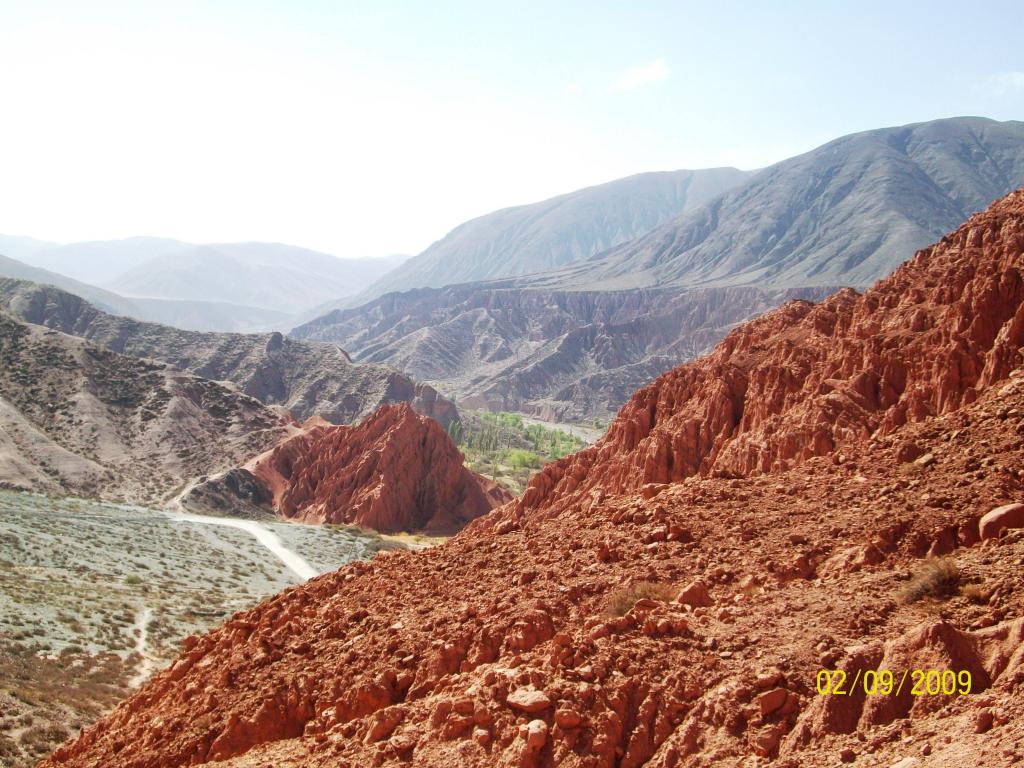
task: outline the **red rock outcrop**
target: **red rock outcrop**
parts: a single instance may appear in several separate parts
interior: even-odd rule
[[[287,440],[251,464],[251,472],[271,489],[274,509],[286,517],[309,522],[348,523],[372,528],[380,532],[423,531],[434,533],[453,533],[469,522],[511,499],[509,492],[464,467],[461,454],[442,427],[432,419],[418,415],[407,403],[382,406],[359,426],[335,426],[322,422],[310,422],[302,433]]]
[[[603,440],[586,450],[548,465],[533,478],[516,511],[572,504],[592,489],[616,492],[635,490],[647,483],[672,483],[693,475],[734,477],[783,470],[869,438],[890,434],[905,423],[947,413],[975,400],[980,391],[1005,377],[1022,360],[1020,348],[1024,337],[1024,191],[1017,191],[996,203],[935,245],[925,249],[863,295],[847,289],[818,304],[795,301],[735,329],[706,357],[668,372],[640,391],[625,405]]]
[[[836,764],[1008,768],[1024,761],[1024,532],[1009,525],[980,542],[979,523],[986,513],[1024,498],[1024,369],[1014,328],[1021,303],[999,287],[1019,285],[1024,196],[1019,193],[972,221],[983,241],[958,256],[945,240],[946,280],[932,251],[916,257],[922,302],[918,308],[933,325],[914,330],[876,304],[877,331],[863,336],[861,298],[841,294],[822,308],[790,307],[740,330],[711,357],[663,377],[625,409],[604,442],[542,475],[530,504],[512,504],[465,529],[445,545],[425,551],[382,554],[303,583],[185,643],[181,656],[133,697],[43,763],[44,768],[177,768],[220,760],[225,767],[431,766],[431,767],[706,768],[769,764],[777,768],[832,768]],[[970,671],[971,694],[823,695],[818,691],[819,672],[889,670],[898,678],[905,670]],[[946,557],[945,578],[964,588],[930,593],[928,557]],[[672,443],[704,445],[688,472],[678,472]],[[980,320],[953,310],[969,293],[988,314]],[[878,394],[851,383],[877,362]],[[915,291],[910,269],[899,271],[907,296],[888,294],[897,307]],[[881,382],[905,373],[884,408]],[[936,302],[942,285],[959,286],[956,301]],[[824,312],[820,339],[808,319]],[[835,413],[838,423],[829,429],[821,414]]]

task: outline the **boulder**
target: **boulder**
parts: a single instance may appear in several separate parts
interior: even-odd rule
[[[1012,503],[994,508],[983,516],[979,523],[979,533],[981,539],[998,538],[1003,530],[1011,528],[1024,528],[1024,503]]]
[[[704,607],[711,606],[713,602],[710,592],[705,582],[701,580],[696,580],[686,585],[676,598],[676,602],[694,607]]]
[[[788,694],[787,688],[778,687],[764,692],[757,697],[758,705],[762,716],[768,715],[782,708],[786,701]]]
[[[547,709],[551,706],[551,702],[548,696],[544,692],[531,688],[521,688],[510,693],[507,699],[508,705],[513,708],[531,714],[536,713]]]

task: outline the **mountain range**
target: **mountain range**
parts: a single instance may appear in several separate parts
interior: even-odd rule
[[[391,365],[442,388],[460,401],[488,408],[509,408],[552,418],[607,417],[621,405],[633,385],[707,349],[732,325],[789,298],[820,298],[838,286],[865,287],[886,274],[905,258],[995,199],[1024,183],[1024,122],[955,118],[854,134],[759,171],[700,206],[667,219],[651,231],[565,267],[531,274],[381,295],[362,306],[335,310],[292,329],[295,338],[337,342],[358,359]],[[504,242],[507,232],[501,212],[466,225],[483,252],[515,253]],[[430,268],[442,244],[462,242],[460,229],[363,293],[370,296],[399,276]],[[595,221],[583,215],[564,226],[590,232]],[[489,241],[482,228],[490,220]]]
[[[384,403],[409,402],[420,412],[447,426],[457,415],[454,406],[428,386],[422,386],[405,375],[383,366],[354,364],[343,350],[332,344],[313,344],[283,337],[281,333],[239,334],[188,331],[104,313],[81,298],[51,286],[0,278],[0,311],[21,322],[41,326],[81,338],[98,347],[141,360],[156,361],[196,376],[224,383],[269,406],[280,406],[300,421],[316,416],[338,424],[360,421]]]
[[[640,174],[535,203],[501,210],[466,222],[420,254],[394,267],[401,259],[344,260],[291,246],[255,243],[199,246],[157,238],[58,246],[20,238],[0,238],[0,244],[38,267],[0,259],[0,274],[57,285],[108,312],[196,330],[253,331],[288,328],[292,339],[334,343],[359,361],[398,369],[473,407],[517,410],[549,419],[607,419],[644,380],[710,348],[732,326],[790,298],[819,299],[840,286],[866,287],[959,221],[1024,182],[1024,122],[964,117],[856,133],[753,173],[729,168]],[[90,276],[102,289],[73,280]]]
[[[819,285],[868,286],[888,273],[915,250],[931,242],[975,212],[1019,186],[1024,180],[1024,121],[998,122],[981,118],[956,118],[863,132],[839,138],[805,154],[775,164],[701,208],[673,218],[642,237],[605,252],[578,269],[545,276],[537,282],[549,286],[605,287],[738,285],[743,284],[780,287]]]

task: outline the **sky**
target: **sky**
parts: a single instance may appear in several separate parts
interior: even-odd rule
[[[276,1],[125,3],[0,0],[0,232],[63,242],[154,235],[196,242],[277,241],[352,257],[418,252],[468,218],[639,172],[720,166],[763,167],[850,132],[958,115],[1024,120],[1024,3],[922,1],[622,2],[348,2]]]

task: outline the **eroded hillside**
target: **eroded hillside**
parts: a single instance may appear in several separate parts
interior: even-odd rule
[[[282,337],[281,333],[247,334],[194,332],[112,315],[100,311],[79,297],[50,286],[0,279],[0,304],[22,321],[59,330],[125,355],[161,361],[208,379],[230,382],[240,390],[268,405],[282,405],[301,420],[317,415],[339,424],[362,420],[383,403],[410,401],[418,411],[447,424],[456,417],[455,407],[430,387],[418,384],[405,375],[381,365],[354,365],[344,350],[332,344],[309,344]]]
[[[229,467],[270,446],[287,434],[292,419],[271,410],[250,396],[164,364],[127,357],[53,330],[20,322],[0,312],[0,479],[6,487],[141,502],[162,501],[189,478]]]

